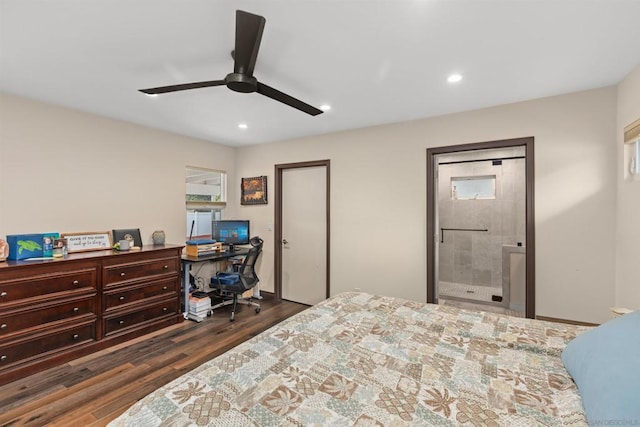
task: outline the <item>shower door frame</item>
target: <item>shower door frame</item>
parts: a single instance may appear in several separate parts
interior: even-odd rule
[[[443,154],[451,154],[471,151],[525,146],[526,207],[525,211],[526,219],[526,264],[525,317],[530,318],[535,318],[535,235],[534,204],[534,137],[524,137],[511,139],[490,141],[432,148],[427,148],[427,175],[426,179],[427,197],[427,290],[427,303],[436,303],[436,244],[438,243],[436,225],[436,198],[438,193],[435,187],[435,156]]]

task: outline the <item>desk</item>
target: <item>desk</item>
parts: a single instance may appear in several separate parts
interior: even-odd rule
[[[238,256],[244,256],[249,252],[249,248],[242,248],[232,252],[226,251],[198,257],[183,255],[181,259],[183,274],[182,286],[183,296],[183,302],[182,306],[184,314],[188,311],[186,305],[189,299],[189,288],[190,282],[189,278],[191,267],[195,263],[204,261],[215,262],[221,261]]]

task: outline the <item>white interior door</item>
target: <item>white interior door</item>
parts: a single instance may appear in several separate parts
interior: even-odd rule
[[[312,305],[326,299],[327,286],[326,269],[326,214],[326,166],[314,166],[282,170],[282,298],[288,300]]]

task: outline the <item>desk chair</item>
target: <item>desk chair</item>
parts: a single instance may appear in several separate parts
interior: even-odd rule
[[[260,304],[253,302],[252,298],[247,299],[239,299],[240,295],[258,285],[259,279],[255,271],[255,264],[262,250],[263,241],[260,237],[256,236],[250,239],[252,247],[246,255],[237,273],[231,273],[219,272],[211,280],[211,288],[218,290],[220,296],[224,298],[231,295],[231,298],[225,300],[218,304],[212,306],[212,311],[220,307],[233,304],[230,321],[234,321],[236,308],[238,303],[244,304],[255,307],[256,314],[260,312]]]

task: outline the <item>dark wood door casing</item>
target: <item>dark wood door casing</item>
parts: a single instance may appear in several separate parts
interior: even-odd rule
[[[434,190],[435,156],[442,154],[459,153],[459,152],[525,146],[526,206],[526,294],[525,314],[526,318],[535,318],[535,245],[534,190],[534,137],[518,138],[431,148],[427,149],[427,174],[426,178],[427,206],[427,263],[427,302],[435,303],[435,252],[434,248],[435,242],[435,199],[436,195]]]
[[[274,297],[277,301],[281,300],[282,296],[282,224],[283,219],[282,214],[282,180],[284,171],[290,169],[296,169],[310,167],[325,167],[326,171],[326,199],[325,203],[326,209],[326,297],[330,297],[330,209],[330,159],[322,160],[281,164],[275,164],[275,199],[274,252]]]

